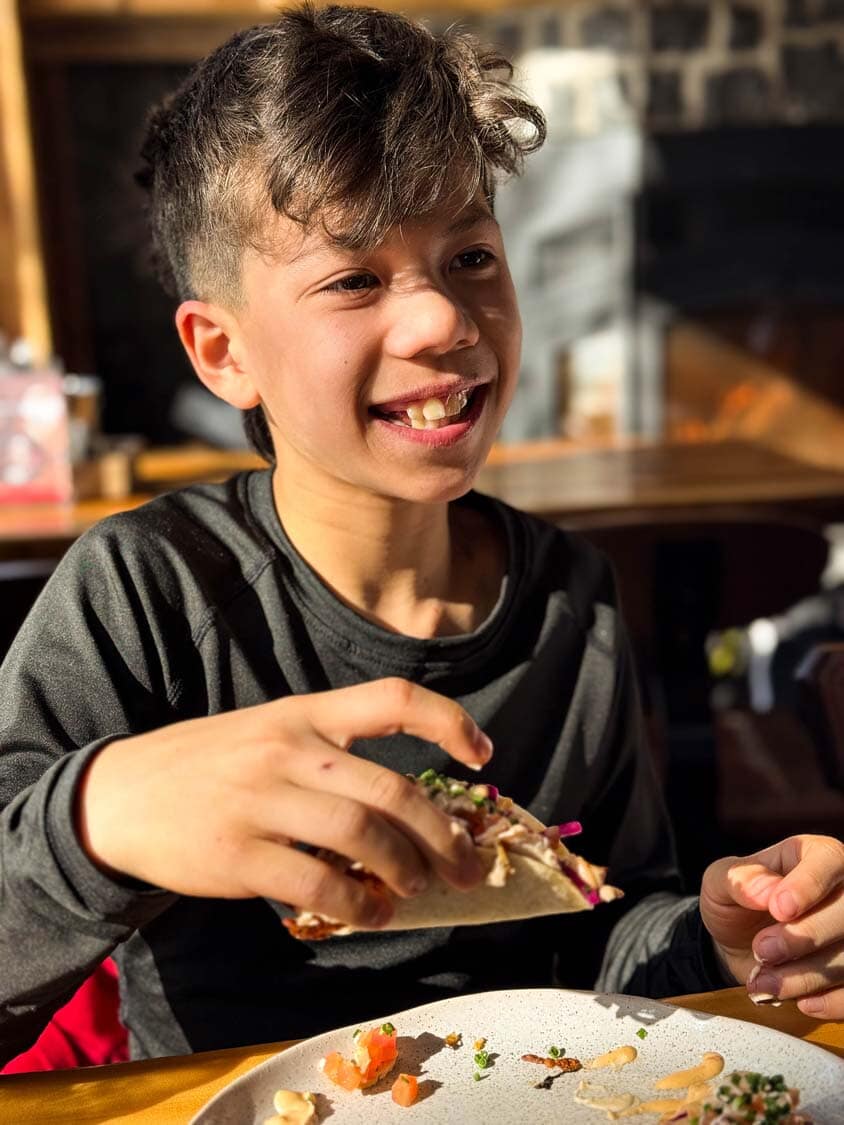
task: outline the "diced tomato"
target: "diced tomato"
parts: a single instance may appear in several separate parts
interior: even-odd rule
[[[355,1064],[345,1059],[337,1052],[332,1052],[326,1056],[324,1061],[323,1072],[329,1080],[347,1090],[352,1091],[359,1088],[363,1082],[361,1072]]]
[[[387,1033],[380,1027],[374,1027],[358,1035],[353,1058],[360,1071],[363,1086],[370,1085],[388,1072],[395,1063],[397,1056],[397,1037],[394,1027]]]
[[[393,1100],[399,1105],[405,1107],[412,1105],[418,1095],[418,1081],[416,1077],[406,1074],[400,1074],[395,1081],[391,1090]]]

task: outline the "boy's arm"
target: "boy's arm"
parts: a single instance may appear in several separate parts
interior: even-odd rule
[[[122,886],[101,874],[84,855],[70,827],[74,794],[78,778],[102,743],[97,743],[62,758],[8,804],[0,817],[0,1066],[31,1046],[53,1013],[67,1001],[95,967],[137,928],[160,913],[176,897],[157,889],[127,884]]]
[[[167,571],[143,577],[154,551],[128,553],[123,535],[113,557],[98,560],[95,578],[79,581],[89,556],[76,553],[47,587],[0,674],[0,773],[2,818],[0,822],[0,895],[16,907],[0,915],[0,1051],[8,1055],[23,1049],[99,958],[173,901],[159,886],[181,894],[232,898],[267,897],[365,927],[385,924],[392,909],[384,897],[296,846],[297,840],[362,861],[399,895],[419,894],[432,870],[458,888],[473,887],[483,875],[469,836],[398,773],[346,752],[355,740],[403,731],[439,745],[455,759],[478,769],[490,758],[491,745],[465,710],[453,701],[395,677],[314,694],[298,694],[219,714],[194,699],[199,719],[169,713],[181,690],[172,671],[197,659],[171,589],[167,604],[160,604]],[[205,668],[195,667],[188,683],[199,693],[204,683]]]

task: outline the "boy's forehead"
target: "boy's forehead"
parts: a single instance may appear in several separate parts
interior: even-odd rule
[[[382,237],[370,240],[350,237],[346,232],[352,227],[352,215],[341,212],[319,213],[307,226],[287,216],[274,213],[270,220],[269,242],[273,247],[273,256],[280,264],[303,265],[312,260],[335,254],[339,250],[355,250],[370,252],[386,244],[403,241],[420,228],[434,228],[436,233],[446,237],[459,234],[485,222],[495,223],[494,215],[486,198],[480,195],[467,204],[410,217],[389,227]]]

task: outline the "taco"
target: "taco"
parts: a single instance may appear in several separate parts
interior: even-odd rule
[[[562,839],[582,831],[578,822],[548,828],[492,785],[465,783],[428,770],[412,781],[423,788],[430,800],[469,831],[486,874],[484,880],[472,891],[459,891],[440,879],[434,879],[426,891],[409,900],[393,895],[378,876],[361,866],[322,849],[317,855],[389,898],[395,912],[385,928],[395,930],[479,924],[588,910],[622,896],[622,891],[605,883],[606,871],[569,851]],[[352,933],[354,927],[305,910],[281,921],[295,938],[310,941]]]

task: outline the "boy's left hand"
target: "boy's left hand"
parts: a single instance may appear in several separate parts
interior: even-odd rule
[[[768,994],[782,1000],[793,999],[803,1013],[822,1019],[844,1019],[844,842],[828,836],[801,835],[792,837],[750,856],[725,858],[710,865],[704,874],[700,902],[701,916],[724,963],[739,981],[746,981],[750,994]]]

